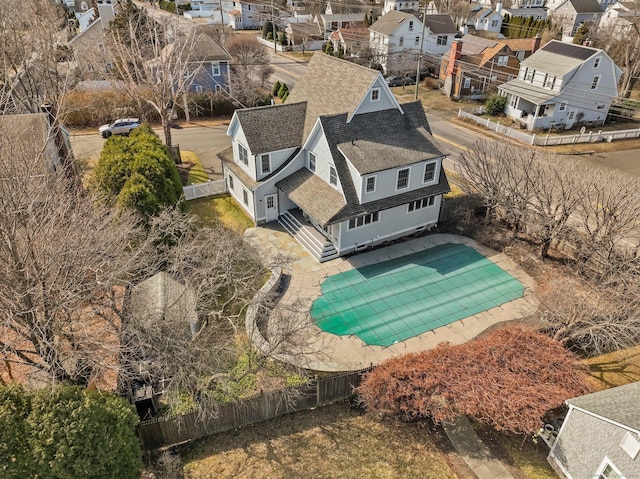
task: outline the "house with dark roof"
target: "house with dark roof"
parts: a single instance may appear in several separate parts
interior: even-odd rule
[[[196,35],[193,45],[189,48],[187,62],[187,74],[192,77],[189,87],[189,92],[217,91],[224,90],[229,91],[230,69],[230,65],[232,58],[228,51],[212,37],[214,27],[208,25],[196,27],[193,34]]]
[[[246,29],[258,29],[262,27],[266,21],[270,20],[273,16],[273,2],[265,0],[233,0],[233,8],[229,13],[229,23],[232,28],[237,30]]]
[[[567,400],[569,410],[556,439],[549,453],[548,460],[556,472],[564,479],[630,479],[640,477],[640,381]]]
[[[415,102],[399,105],[380,72],[317,52],[309,62],[307,71],[291,91],[285,104],[235,111],[227,132],[232,139],[232,148],[222,155],[224,175],[230,193],[257,225],[278,220],[320,261],[355,252],[432,227],[438,224],[442,195],[450,190],[442,164],[445,155],[436,144],[421,103]]]
[[[520,63],[520,69],[516,78],[499,86],[499,93],[507,98],[506,115],[518,122],[529,130],[546,129],[553,126],[570,129],[575,125],[604,123],[613,100],[618,97],[617,87],[622,71],[603,50],[560,42],[552,40]]]
[[[603,10],[598,0],[565,0],[556,6],[551,12],[551,17],[553,21],[562,25],[562,41],[571,43],[579,27],[583,25],[598,25],[603,12]]]
[[[482,32],[497,34],[501,32],[503,18],[502,3],[498,2],[496,5],[495,9],[477,4],[473,6],[464,23],[461,30],[463,34]]]
[[[464,98],[483,99],[489,94],[496,91],[499,84],[516,77],[520,63],[518,59],[506,40],[494,40],[468,34],[460,39],[455,40],[448,51],[443,55],[440,70],[440,79],[444,81],[444,93],[453,98]],[[533,38],[531,42],[533,47]]]

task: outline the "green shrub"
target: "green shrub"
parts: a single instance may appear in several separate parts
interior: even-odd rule
[[[498,116],[503,114],[507,103],[507,97],[494,94],[489,97],[486,102],[485,106],[487,114],[491,116]]]
[[[281,85],[279,81],[276,81],[273,86],[272,90],[272,94],[274,97],[277,96],[279,91],[281,87]]]
[[[142,466],[142,457],[139,440],[134,432],[139,420],[135,409],[121,398],[94,390],[90,391],[76,386],[63,385],[32,392],[18,386],[0,386],[0,429],[3,433],[3,444],[0,448],[0,461],[3,479],[34,477],[57,479],[68,479],[86,477],[101,479],[133,479],[139,476]]]
[[[283,104],[286,100],[287,100],[289,92],[287,91],[282,97],[281,99]]]
[[[287,85],[284,83],[282,83],[280,88],[278,92],[278,97],[282,98],[289,90]]]

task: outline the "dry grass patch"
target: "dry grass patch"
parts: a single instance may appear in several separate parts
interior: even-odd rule
[[[588,365],[590,369],[589,376],[593,386],[597,390],[601,390],[626,384],[640,380],[640,345],[634,347],[598,356],[584,360],[584,363]]]
[[[204,226],[212,226],[217,224],[221,224],[227,228],[240,234],[247,228],[254,226],[251,220],[236,204],[229,195],[224,196],[208,197],[192,200],[185,202],[186,211],[197,216],[200,223]]]
[[[457,476],[449,462],[451,458],[446,451],[441,450],[430,430],[418,424],[404,424],[391,420],[379,422],[366,414],[361,414],[343,403],[283,417],[200,441],[189,448],[184,455],[186,477],[190,479],[231,478],[271,479],[301,477],[312,478],[361,478],[374,479],[379,478],[418,477],[426,479],[473,478],[467,472]]]

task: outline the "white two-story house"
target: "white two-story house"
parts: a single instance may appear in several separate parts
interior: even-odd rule
[[[444,154],[435,143],[422,105],[418,102],[399,105],[379,72],[317,52],[309,63],[307,71],[292,90],[285,104],[235,111],[227,132],[232,139],[232,151],[222,155],[224,174],[230,193],[257,225],[278,220],[294,234],[306,224],[320,241],[317,247],[299,239],[321,261],[360,250],[432,227],[438,223],[442,195],[450,190],[442,165]]]
[[[603,50],[560,42],[553,39],[521,63],[517,78],[499,86],[500,94],[507,97],[506,115],[522,123],[528,130],[545,129],[555,126],[568,129],[578,124],[603,124],[606,119],[612,100],[618,96],[617,87],[622,71]]]
[[[415,71],[418,53],[421,47],[422,29],[422,24],[418,18],[412,14],[395,10],[391,10],[384,15],[369,27],[370,37],[370,47],[376,58],[376,63],[381,65],[385,73],[392,73],[406,74]]]

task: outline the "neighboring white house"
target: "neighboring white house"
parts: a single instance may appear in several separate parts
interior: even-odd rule
[[[430,54],[442,55],[449,50],[458,32],[449,14],[429,14],[424,17],[424,24],[425,28],[423,46],[423,53]]]
[[[548,457],[548,461],[559,475],[565,479],[634,479],[640,477],[640,381],[567,400],[569,410]]]
[[[321,238],[316,256],[320,261],[357,251],[432,227],[438,224],[442,195],[450,190],[442,164],[445,155],[436,145],[421,103],[415,102],[399,105],[379,72],[317,52],[309,62],[307,70],[291,91],[285,104],[235,111],[227,132],[232,139],[232,149],[222,154],[224,175],[231,195],[257,224],[279,220],[294,232],[302,227],[293,225],[307,221],[314,235]]]
[[[625,35],[628,34],[638,34],[637,30],[634,32],[640,13],[640,5],[634,1],[628,2],[618,2],[608,6],[600,19],[599,28],[602,29],[612,30],[617,34]]]
[[[522,17],[527,18],[531,17],[535,20],[547,20],[547,11],[542,8],[524,7],[526,8],[507,8],[503,9],[503,15],[509,15],[511,18],[516,17]]]
[[[273,17],[273,3],[266,0],[234,0],[233,5],[233,9],[229,13],[229,24],[232,28],[237,30],[246,29],[258,29],[262,27],[266,21]]]
[[[407,73],[415,70],[418,53],[421,47],[422,23],[417,17],[411,14],[395,10],[391,10],[370,26],[370,47],[375,54],[377,62],[383,67],[385,73]]]
[[[598,25],[603,12],[599,0],[564,0],[561,4],[556,4],[554,8],[549,7],[550,16],[554,22],[561,24],[562,28],[562,41],[571,43],[576,32],[581,25]]]
[[[390,11],[395,10],[401,11],[406,10],[411,10],[416,11],[420,8],[419,0],[385,0],[384,5],[382,11],[382,15],[384,15]]]
[[[617,86],[622,72],[603,50],[560,42],[553,39],[521,63],[517,78],[499,86],[499,93],[507,97],[507,106],[505,111],[506,115],[523,123],[529,130],[544,129],[554,125],[558,127],[570,128],[577,124],[589,123],[603,124],[606,119],[612,100],[618,96]]]
[[[502,3],[498,2],[494,10],[488,7],[484,7],[480,5],[475,5],[461,28],[461,32],[465,34],[469,33],[472,34],[480,32],[500,33],[502,26],[503,15],[502,8]]]

